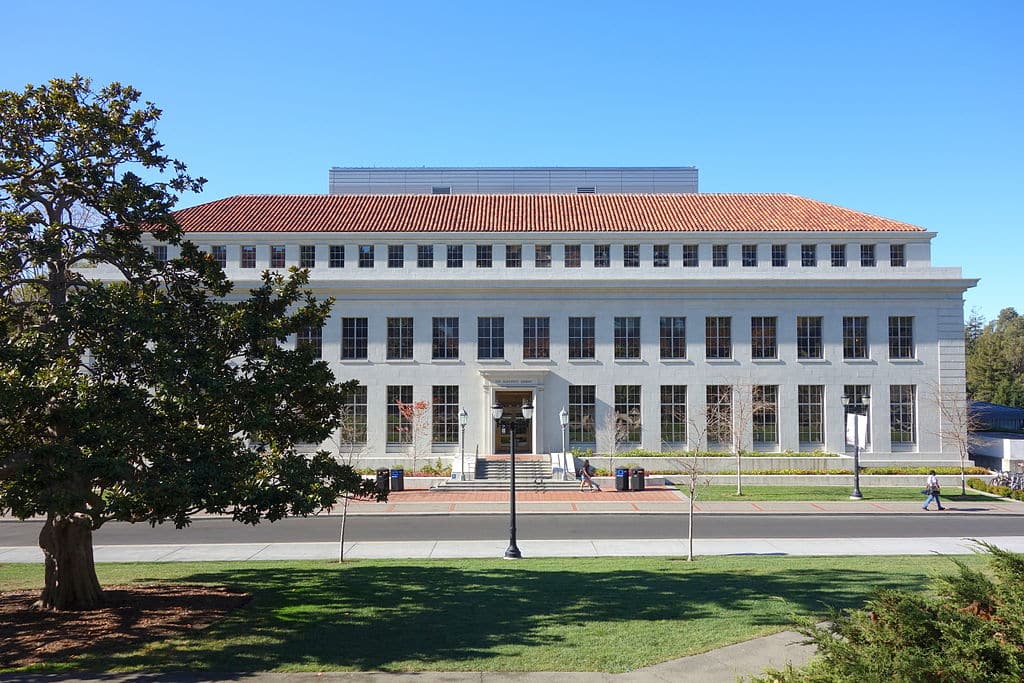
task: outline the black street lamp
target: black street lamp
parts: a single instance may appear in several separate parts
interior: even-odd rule
[[[853,468],[854,474],[854,487],[849,498],[855,500],[861,500],[863,497],[859,485],[859,452],[860,442],[859,433],[860,431],[858,422],[860,421],[855,418],[860,416],[860,410],[869,408],[870,402],[870,396],[852,397],[850,395],[844,394],[841,399],[844,409],[844,422],[848,422],[849,412],[852,409],[855,419],[853,424],[854,458]]]
[[[510,436],[510,468],[511,472],[510,485],[510,540],[509,545],[504,554],[504,559],[521,559],[522,555],[517,545],[516,538],[516,496],[515,441],[516,431],[519,424],[529,424],[533,415],[534,407],[528,402],[524,402],[521,409],[522,417],[514,415],[503,416],[503,406],[497,403],[492,405],[492,416],[499,428]]]
[[[559,414],[559,419],[561,430],[561,457],[563,468],[563,480],[567,480],[567,461],[565,453],[566,439],[566,431],[569,421],[569,415],[564,406],[563,406]]]
[[[465,431],[468,421],[468,413],[464,407],[462,407],[458,415],[460,427],[461,427],[461,440],[460,451],[461,455],[460,474],[460,479],[464,481],[466,480],[465,472]]]

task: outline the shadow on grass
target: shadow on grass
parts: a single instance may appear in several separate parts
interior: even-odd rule
[[[133,653],[78,663],[87,669],[115,666],[216,671],[259,671],[301,668],[379,670],[402,668],[402,663],[444,662],[458,669],[461,662],[484,660],[537,647],[572,648],[619,647],[617,642],[578,643],[571,634],[598,623],[614,638],[635,637],[639,643],[649,636],[648,623],[713,619],[742,621],[754,630],[787,625],[794,613],[820,613],[826,605],[847,609],[861,604],[871,587],[906,587],[914,578],[878,570],[812,569],[796,564],[733,574],[714,567],[665,562],[651,568],[615,571],[574,566],[575,562],[537,564],[527,561],[519,564],[479,565],[463,568],[446,563],[328,564],[294,567],[233,567],[178,577],[174,580],[222,584],[253,593],[253,602],[230,618],[189,639]]]

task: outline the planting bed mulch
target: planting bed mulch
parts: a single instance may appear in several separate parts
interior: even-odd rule
[[[87,612],[67,611],[59,612],[35,609],[31,606],[39,597],[39,590],[0,592],[0,669],[43,663],[63,662],[80,655],[128,648],[205,628],[250,600],[251,595],[220,587],[185,585],[124,585],[105,587],[106,607]]]

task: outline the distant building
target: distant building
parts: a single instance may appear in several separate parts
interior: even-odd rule
[[[410,435],[397,402],[429,401],[431,423],[427,448],[437,457],[459,452],[461,407],[467,410],[466,450],[484,455],[509,451],[508,438],[496,431],[489,411],[495,402],[514,410],[526,399],[537,409],[530,429],[517,440],[516,452],[545,453],[560,450],[559,411],[567,409],[570,447],[663,450],[725,448],[707,428],[709,416],[732,415],[754,450],[769,452],[845,452],[843,395],[871,397],[865,461],[950,461],[956,450],[940,443],[939,415],[931,400],[932,390],[964,391],[963,292],[976,284],[957,269],[931,265],[931,233],[915,226],[788,194],[697,194],[696,168],[673,169],[332,169],[330,195],[234,196],[176,212],[189,238],[216,256],[242,293],[268,268],[309,267],[314,290],[338,300],[323,330],[309,330],[299,341],[317,347],[340,379],[357,379],[361,386],[350,406],[359,420],[353,439],[364,454],[400,456],[408,451]],[[616,415],[625,428],[614,438]]]

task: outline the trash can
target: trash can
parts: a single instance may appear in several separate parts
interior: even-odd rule
[[[629,472],[628,468],[615,468],[615,487],[616,491],[627,491],[630,489]]]
[[[399,468],[390,470],[390,491],[404,491],[404,469]]]
[[[645,490],[645,470],[642,468],[632,468],[630,471],[630,490],[639,491]]]
[[[389,488],[390,470],[386,468],[376,469],[376,475],[375,488],[380,493],[388,493],[390,489]]]

